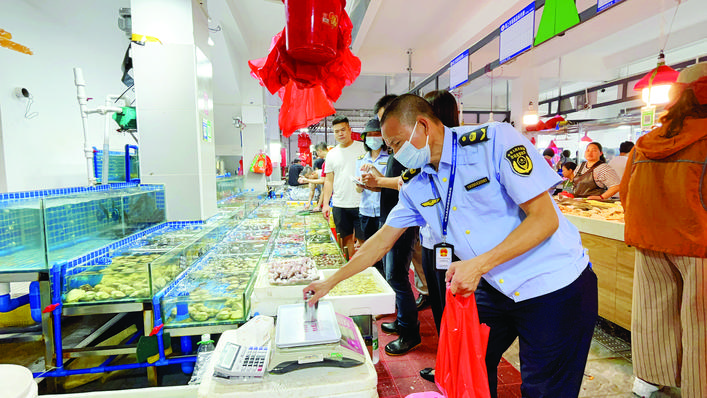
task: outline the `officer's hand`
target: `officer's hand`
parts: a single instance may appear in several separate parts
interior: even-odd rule
[[[401,191],[403,186],[403,182],[402,178],[398,177],[397,185],[398,187],[398,191]]]
[[[311,283],[303,289],[303,296],[308,292],[312,292],[313,294],[308,301],[309,305],[312,306],[320,299],[328,293],[334,286],[329,279],[322,281],[316,281]]]
[[[365,184],[366,188],[370,189],[373,188],[378,188],[379,186],[378,181],[378,177],[375,175],[371,173],[366,173],[361,175],[361,181]]]
[[[372,164],[365,164],[361,166],[361,171],[372,174],[376,176],[382,177],[383,176],[377,168]]]
[[[451,290],[452,294],[460,294],[465,297],[473,293],[477,287],[483,274],[481,268],[482,264],[477,257],[470,260],[464,261],[457,261],[452,263],[446,273],[445,280]]]

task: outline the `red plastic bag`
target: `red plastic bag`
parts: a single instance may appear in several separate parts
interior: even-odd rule
[[[279,125],[284,137],[288,137],[296,130],[316,123],[325,117],[335,113],[333,103],[340,97],[343,87],[350,85],[360,75],[361,61],[350,51],[351,37],[353,25],[348,15],[343,9],[346,2],[342,0],[318,0],[318,3],[308,3],[316,9],[342,8],[341,14],[333,18],[329,13],[325,19],[331,26],[336,28],[337,44],[335,57],[327,62],[315,63],[304,62],[288,55],[286,31],[295,29],[306,33],[307,26],[290,26],[273,37],[269,53],[266,57],[249,61],[251,73],[272,95],[277,92],[283,103],[280,110]],[[323,38],[311,37],[316,41]],[[320,54],[316,51],[309,56]],[[301,22],[302,18],[296,18]],[[329,37],[329,31],[325,36]]]
[[[485,364],[485,358],[490,328],[486,325],[479,323],[478,313],[474,295],[468,297],[454,296],[448,288],[446,295],[446,303],[442,319],[435,372],[435,382],[440,391],[448,398],[486,398],[490,397],[487,372]]]
[[[273,168],[272,161],[270,157],[266,155],[264,155],[266,160],[265,173],[265,175],[269,177],[272,173],[273,172]]]

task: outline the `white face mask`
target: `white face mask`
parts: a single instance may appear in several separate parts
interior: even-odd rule
[[[417,148],[409,142],[414,134],[417,125],[416,121],[409,138],[394,155],[395,159],[399,161],[406,168],[418,169],[429,163],[431,158],[431,153],[428,144],[429,136],[427,137],[425,145],[423,148]]]
[[[382,147],[383,143],[383,139],[380,137],[366,137],[365,142],[368,147],[372,150],[377,150]]]

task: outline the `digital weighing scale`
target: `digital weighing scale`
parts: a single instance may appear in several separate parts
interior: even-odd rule
[[[316,367],[339,367],[346,368],[356,366],[364,363],[366,358],[363,347],[357,337],[355,324],[351,318],[335,313],[333,305],[326,301],[319,301],[315,321],[308,321],[309,314],[305,314],[307,303],[286,305],[278,307],[276,327],[276,336],[269,363],[269,372],[275,374],[287,373],[295,370]]]

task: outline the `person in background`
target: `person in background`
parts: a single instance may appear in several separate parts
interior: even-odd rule
[[[322,213],[328,218],[332,212],[337,233],[341,237],[344,251],[348,258],[352,257],[355,251],[354,242],[356,236],[363,236],[360,227],[360,221],[358,211],[361,194],[356,191],[355,184],[352,180],[356,173],[356,160],[365,153],[362,143],[352,139],[348,118],[340,116],[335,118],[332,122],[333,131],[338,145],[329,151],[326,157],[324,171],[326,175],[323,190]],[[330,198],[332,203],[331,208],[329,204]]]
[[[571,157],[571,151],[567,149],[566,149],[561,152],[560,156],[560,160],[555,164],[555,168],[560,174],[562,171],[562,165],[567,162],[573,160],[569,157]]]
[[[301,173],[304,167],[301,163],[301,159],[297,158],[292,161],[292,163],[289,168],[288,173],[288,185],[293,186],[298,186],[302,185],[298,180]]]
[[[497,397],[497,370],[500,359],[517,337],[520,341],[522,392],[525,397],[578,397],[597,316],[597,279],[590,266],[577,229],[559,211],[546,191],[561,180],[556,173],[541,164],[542,158],[529,141],[507,123],[492,123],[482,126],[445,127],[435,115],[429,103],[416,95],[404,94],[389,104],[382,118],[383,136],[402,165],[420,170],[403,185],[398,203],[379,232],[366,242],[351,260],[326,280],[313,282],[302,290],[313,292],[308,304],[313,305],[338,283],[370,266],[386,252],[408,227],[430,224],[434,240],[454,251],[455,259],[448,266],[446,277],[452,294],[464,296],[475,294],[480,321],[491,327],[485,359],[491,396]],[[449,219],[448,228],[443,227],[444,219]],[[450,217],[440,218],[440,214],[448,212]]]
[[[620,179],[623,176],[626,166],[628,158],[627,156],[628,154],[634,146],[634,143],[630,141],[626,141],[621,143],[619,148],[620,154],[616,156],[609,162],[609,166],[610,166],[615,170]]]
[[[554,150],[550,148],[546,148],[543,152],[543,156],[546,161],[551,168],[555,168],[554,167],[552,160],[552,159],[555,155],[555,154]]]
[[[328,152],[328,147],[325,142],[321,142],[315,145],[315,149],[317,157],[314,161],[313,164],[314,169],[324,170],[325,159]]]
[[[305,166],[301,172],[298,181],[302,184],[309,184],[310,193],[307,204],[305,205],[305,209],[309,209],[314,201],[319,201],[321,194],[321,185],[316,182],[320,180],[323,181],[319,175],[320,170],[316,170],[310,166]]]
[[[619,191],[620,178],[613,169],[606,162],[601,144],[597,142],[592,142],[587,145],[585,152],[586,161],[581,164],[575,171],[575,176],[573,180],[574,192],[574,196],[580,198],[595,199],[593,200],[609,199]]]
[[[661,119],[662,126],[639,138],[628,156],[627,166],[620,185],[620,197],[625,210],[625,242],[636,248],[635,259],[631,331],[633,368],[636,377],[633,392],[646,398],[662,386],[681,387],[681,397],[707,397],[707,247],[707,177],[705,173],[707,153],[707,63],[703,62],[688,67],[681,71],[670,93],[671,101]]]
[[[395,321],[381,324],[381,330],[386,333],[399,335],[399,338],[392,341],[385,346],[385,354],[390,355],[403,355],[421,344],[421,339],[418,316],[418,311],[409,278],[409,270],[411,261],[415,264],[415,255],[421,253],[414,248],[419,246],[419,238],[418,227],[407,229],[395,242],[388,252],[383,255],[386,279],[395,293],[396,306],[397,310]],[[378,173],[376,169],[371,168],[368,174],[362,176],[362,180],[368,187],[381,189],[380,218],[382,227],[393,208],[398,204],[399,194],[399,184],[405,167],[392,156],[388,156],[385,175]],[[388,105],[398,96],[386,95],[379,99],[375,105],[375,111],[379,120]]]
[[[562,166],[562,175],[565,179],[562,185],[562,192],[566,192],[572,194],[574,189],[573,185],[573,181],[575,172],[577,166],[575,162],[567,161]]]
[[[380,125],[377,117],[369,119],[364,128],[362,135],[364,146],[367,152],[357,160],[356,171],[356,177],[360,182],[362,175],[371,173],[373,168],[382,175],[385,174],[388,161],[388,149],[383,140],[380,130]],[[356,189],[361,195],[361,201],[359,207],[359,213],[361,228],[363,235],[360,241],[364,241],[372,236],[380,229],[380,217],[381,213],[380,204],[380,198],[381,196],[379,188],[364,188],[366,185],[356,185]],[[373,265],[385,278],[385,271],[382,260]]]
[[[314,169],[317,173],[314,177],[310,178],[301,175],[298,181],[303,184],[307,183],[315,185],[315,191],[318,191],[318,197],[317,202],[312,211],[317,212],[321,211],[323,196],[321,193],[326,176],[323,170],[325,163],[325,159],[328,152],[328,147],[325,142],[316,143],[315,149],[317,157],[313,163]],[[309,209],[312,203],[312,192],[310,192],[310,200],[306,206],[305,204],[305,209]]]
[[[431,227],[427,225],[421,228],[422,262],[423,269],[428,283],[429,299],[438,335],[440,331],[442,317],[446,299],[446,293],[445,270],[437,270],[435,266],[434,253],[433,247],[437,242],[433,241]],[[437,90],[426,94],[424,97],[430,104],[435,115],[439,118],[443,125],[450,128],[459,126],[459,114],[458,105],[456,99],[449,91],[443,90]],[[423,368],[419,373],[422,378],[434,383],[435,372],[434,368]]]

